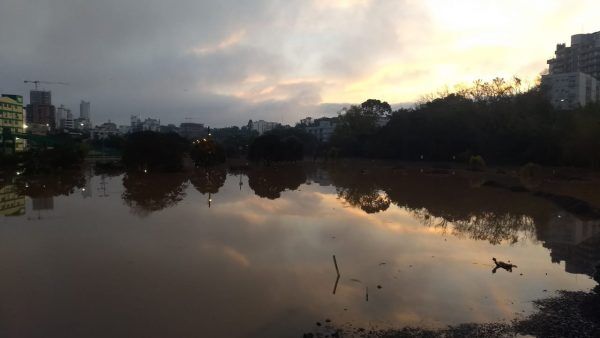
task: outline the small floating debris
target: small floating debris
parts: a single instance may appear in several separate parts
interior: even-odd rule
[[[378,290],[379,289],[382,289],[382,286],[381,285],[377,285]]]
[[[350,281],[358,283],[362,283],[360,280],[356,279],[350,279]]]
[[[383,262],[379,263],[379,266],[382,266],[388,264],[386,262]]]

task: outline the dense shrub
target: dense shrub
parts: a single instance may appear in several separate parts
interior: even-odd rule
[[[478,171],[482,171],[486,169],[486,164],[484,160],[481,156],[477,155],[478,156],[471,156],[469,160],[469,167],[471,170]]]

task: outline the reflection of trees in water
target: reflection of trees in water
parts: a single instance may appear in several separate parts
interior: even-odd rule
[[[105,163],[99,162],[94,165],[93,170],[94,175],[99,176],[103,175],[109,177],[114,177],[122,175],[125,171],[123,166],[119,163],[111,162]]]
[[[187,176],[181,173],[173,174],[147,174],[130,172],[125,174],[123,181],[124,190],[122,197],[126,204],[131,208],[134,213],[145,216],[153,212],[174,206],[182,200],[185,196]]]
[[[512,213],[497,214],[493,212],[480,212],[461,219],[448,219],[441,217],[437,217],[429,213],[427,209],[411,210],[412,215],[424,225],[442,229],[446,232],[446,230],[450,230],[452,234],[458,237],[467,237],[476,240],[485,240],[493,244],[499,244],[504,241],[508,241],[512,244],[516,243],[521,237],[530,238],[535,238],[535,222],[531,217],[524,215],[510,214]]]
[[[464,236],[478,240],[485,240],[495,244],[505,241],[513,243],[524,237],[535,238],[536,222],[543,222],[555,207],[551,204],[528,194],[524,194],[472,184],[473,178],[484,179],[474,175],[458,176],[438,176],[426,175],[416,171],[399,174],[393,170],[380,167],[368,167],[362,170],[350,167],[340,167],[339,169],[329,168],[329,174],[337,190],[338,196],[350,205],[361,209],[368,213],[384,211],[393,203],[413,213],[414,217],[425,225],[448,230],[457,236]]]
[[[346,168],[342,170],[331,170],[330,175],[333,183],[336,187],[338,198],[342,199],[351,206],[359,208],[370,214],[387,210],[392,202],[386,192],[379,189],[376,181],[369,177],[365,173],[352,168]]]
[[[36,176],[23,178],[18,181],[19,190],[20,194],[33,198],[39,198],[52,197],[62,195],[67,196],[75,192],[75,190],[84,187],[86,183],[86,178],[83,170],[75,170],[66,172],[54,174],[50,176]]]
[[[367,191],[363,191],[352,188],[341,188],[337,188],[338,197],[346,201],[350,206],[357,207],[369,214],[375,213],[387,210],[389,208],[391,201],[385,192],[374,189]]]
[[[423,208],[424,209],[416,209],[411,211],[411,215],[416,219],[422,224],[429,227],[433,227],[443,229],[445,234],[448,227],[448,222],[445,218],[432,216],[427,209]]]
[[[191,183],[200,193],[205,194],[209,193],[216,194],[219,190],[224,184],[226,180],[227,174],[225,168],[198,168],[197,167],[190,178]]]
[[[453,231],[459,234],[464,234],[473,239],[480,240],[486,240],[493,244],[499,244],[503,241],[508,241],[513,244],[518,242],[520,235],[529,238],[533,238],[535,231],[535,224],[532,218],[525,215],[519,215],[507,213],[505,214],[497,214],[492,212],[480,213],[482,214],[472,215],[469,220],[458,221],[453,223]]]
[[[261,197],[271,199],[276,199],[281,197],[281,192],[288,190],[297,190],[302,184],[306,182],[307,178],[304,168],[299,165],[281,165],[277,166],[254,167],[247,172],[248,178],[248,184],[255,194]]]

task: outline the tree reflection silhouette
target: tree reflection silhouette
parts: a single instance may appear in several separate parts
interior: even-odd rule
[[[369,214],[371,214],[387,210],[392,202],[386,192],[380,190],[377,183],[373,177],[368,177],[365,171],[349,170],[332,170],[330,174],[337,191],[338,197],[342,199],[352,206],[357,207]]]
[[[136,214],[142,216],[146,216],[153,212],[174,206],[184,199],[187,186],[187,175],[180,173],[164,174],[166,173],[149,173],[127,172],[123,178],[123,185],[125,189],[122,195],[123,200],[132,210]]]
[[[493,244],[499,244],[505,240],[513,244],[519,241],[520,235],[523,237],[532,238],[535,232],[535,223],[533,219],[525,215],[516,215],[508,213],[497,214],[492,212],[483,212],[476,214],[470,214],[464,219],[454,218],[450,220],[433,215],[426,209],[418,209],[412,210],[412,215],[424,225],[450,231],[457,237],[466,237],[477,240],[485,240]]]
[[[111,163],[113,162],[105,163],[99,163],[101,162],[94,164],[93,171],[94,175],[98,176],[103,175],[107,177],[114,177],[122,175],[125,171],[124,167],[123,166],[117,163]]]
[[[76,170],[60,173],[56,173],[50,176],[36,176],[24,178],[18,181],[19,193],[27,196],[31,198],[41,198],[59,196],[67,196],[74,193],[76,188],[77,189],[85,187],[86,182],[84,170]]]
[[[385,192],[380,191],[376,189],[373,189],[369,191],[362,191],[358,189],[348,188],[337,188],[338,196],[343,199],[349,204],[354,207],[357,207],[369,214],[377,213],[388,209],[391,203],[391,201]]]
[[[340,168],[328,168],[339,197],[352,206],[371,214],[387,210],[392,203],[411,212],[412,215],[424,225],[450,231],[455,236],[487,241],[493,244],[498,244],[504,241],[515,244],[521,237],[534,238],[536,233],[536,223],[543,223],[556,207],[541,199],[536,199],[529,195],[489,188],[471,184],[473,177],[437,176],[425,175],[415,170],[409,173],[397,174],[392,170],[381,168],[370,168],[366,170],[358,170],[354,168],[342,167]]]
[[[210,193],[215,195],[224,184],[226,180],[227,176],[227,171],[223,168],[197,168],[193,173],[190,178],[191,183],[200,193],[205,194]]]
[[[250,168],[247,173],[249,181],[248,183],[251,189],[260,197],[271,199],[273,200],[281,197],[281,192],[288,190],[297,190],[301,184],[305,183],[307,179],[306,173],[304,167],[299,165],[281,165],[277,166],[263,166]]]

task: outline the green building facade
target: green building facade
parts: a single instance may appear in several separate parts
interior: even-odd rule
[[[25,149],[25,140],[21,136],[25,133],[23,101],[23,97],[18,95],[11,95],[3,94],[0,98],[0,139],[3,153],[12,153],[22,151]]]
[[[26,206],[25,196],[20,194],[16,186],[11,184],[4,186],[0,186],[0,216],[20,216],[25,214],[25,210]]]

